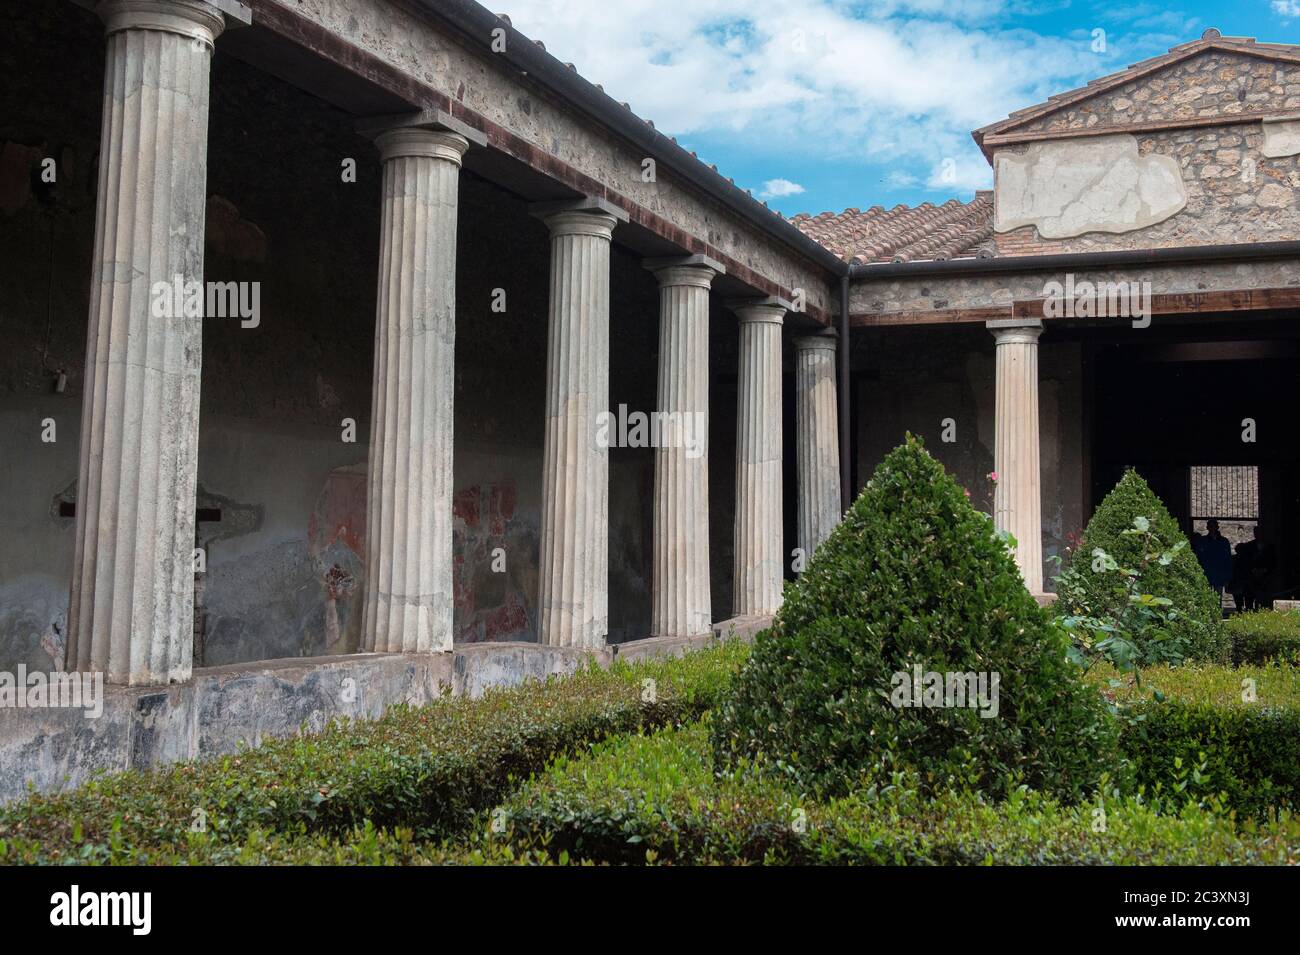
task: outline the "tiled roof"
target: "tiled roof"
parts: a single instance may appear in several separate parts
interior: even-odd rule
[[[993,256],[993,200],[991,191],[979,191],[971,202],[963,203],[953,198],[937,206],[929,202],[913,207],[899,205],[887,210],[879,205],[863,211],[852,207],[841,213],[799,214],[790,220],[804,233],[845,261],[853,263],[898,262]]]

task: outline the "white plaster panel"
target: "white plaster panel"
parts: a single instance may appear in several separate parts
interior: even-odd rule
[[[1300,121],[1270,120],[1262,120],[1263,138],[1262,153],[1265,157],[1276,158],[1300,154]]]
[[[1045,239],[1067,238],[1095,231],[1120,233],[1138,230],[1170,218],[1186,206],[1187,194],[1178,165],[1171,157],[1160,155],[1139,156],[1137,139],[1127,133],[1086,140],[1052,141],[1031,144],[1023,153],[999,152],[995,158],[995,228],[998,233],[1033,224]]]

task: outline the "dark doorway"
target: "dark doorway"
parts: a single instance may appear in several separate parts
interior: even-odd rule
[[[1293,321],[1258,323],[1260,338],[1245,338],[1243,323],[1232,329],[1207,324],[1167,326],[1159,340],[1132,332],[1090,348],[1092,390],[1090,511],[1104,498],[1129,466],[1139,471],[1186,532],[1202,531],[1211,517],[1234,525],[1228,539],[1253,534],[1257,523],[1262,544],[1271,549],[1271,570],[1264,585],[1270,599],[1289,596],[1300,590],[1300,393],[1297,387],[1298,351]]]

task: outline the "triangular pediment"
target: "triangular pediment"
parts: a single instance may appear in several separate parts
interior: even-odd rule
[[[1269,118],[1286,119],[1300,118],[1300,95],[1292,95],[1300,84],[1300,46],[1256,43],[1253,39],[1221,36],[1207,30],[1207,36],[1093,81],[1086,86],[1050,97],[1046,102],[1017,111],[1006,119],[979,129],[972,134],[988,157],[999,146],[1039,140],[1208,126]]]

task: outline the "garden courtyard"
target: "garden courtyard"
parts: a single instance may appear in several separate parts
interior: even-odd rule
[[[374,721],[346,721],[233,756],[103,776],[68,792],[38,795],[0,809],[0,862],[11,864],[686,865],[846,864],[851,865],[1282,865],[1300,862],[1300,749],[1300,616],[1266,610],[1221,621],[1217,602],[1177,526],[1137,474],[1128,474],[1100,507],[1058,577],[1059,600],[1045,609],[1025,590],[1007,538],[914,438],[884,459],[845,518],[787,593],[771,629],[673,659],[590,668],[573,676],[392,710]]]

